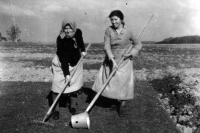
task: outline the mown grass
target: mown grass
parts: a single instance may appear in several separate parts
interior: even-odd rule
[[[51,128],[41,125],[33,124],[32,120],[42,119],[47,112],[48,108],[48,103],[46,97],[51,87],[51,83],[37,82],[0,82],[1,92],[4,92],[0,99],[0,125],[1,133],[15,132],[26,133],[36,133],[41,132],[45,133],[66,132],[73,133],[80,132],[82,133],[87,132],[118,133],[128,133],[132,132],[141,133],[174,133],[178,132],[175,126],[169,116],[166,112],[160,105],[155,94],[152,89],[147,82],[137,82],[135,89],[135,96],[134,100],[129,101],[127,106],[126,113],[125,117],[120,118],[115,111],[113,112],[108,112],[106,107],[101,103],[108,103],[108,99],[100,98],[101,101],[97,102],[98,103],[91,111],[89,115],[91,122],[91,130],[83,129],[74,129],[68,126],[66,126],[70,120],[71,116],[67,108],[61,108],[61,118],[57,121],[50,119],[47,121],[55,124],[55,128]],[[88,104],[86,101],[88,97],[88,93],[82,93],[78,98],[78,104],[77,108],[79,113],[84,112]],[[85,90],[89,91],[93,83],[91,82],[86,82],[84,85]]]

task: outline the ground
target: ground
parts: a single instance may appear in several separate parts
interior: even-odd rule
[[[55,45],[38,44],[28,43],[24,44],[1,43],[0,55],[1,55],[0,59],[1,63],[0,68],[0,127],[1,133],[15,132],[26,133],[36,133],[40,132],[44,133],[67,132],[95,132],[128,133],[132,132],[137,133],[174,133],[179,132],[172,120],[170,119],[169,115],[162,107],[153,89],[146,80],[140,80],[141,76],[140,72],[144,69],[149,69],[166,68],[170,63],[177,67],[181,67],[190,68],[192,64],[194,68],[199,65],[197,58],[199,51],[193,48],[188,52],[186,47],[179,49],[167,46],[164,49],[156,45],[154,46],[146,45],[141,52],[139,58],[135,59],[134,67],[136,72],[135,96],[133,100],[128,101],[125,117],[120,118],[115,111],[111,112],[107,112],[109,106],[105,106],[109,100],[101,97],[97,102],[96,105],[89,114],[91,122],[91,130],[83,129],[74,129],[68,126],[71,116],[67,108],[61,108],[61,116],[59,120],[55,121],[50,118],[48,121],[56,125],[53,129],[42,125],[32,124],[33,120],[43,119],[49,109],[48,102],[46,98],[51,88],[51,73],[50,68],[52,59],[55,54]],[[101,64],[104,57],[104,52],[102,49],[102,45],[94,45],[88,53],[84,60],[84,84],[83,88],[84,92],[79,96],[77,108],[78,113],[84,112],[87,107],[92,85],[95,79],[95,76]]]

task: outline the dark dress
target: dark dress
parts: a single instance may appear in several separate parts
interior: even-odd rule
[[[74,69],[81,56],[81,52],[85,51],[84,42],[83,43],[82,33],[80,29],[77,29],[77,30],[73,38],[63,38],[62,40],[60,36],[57,37],[57,54],[52,61],[52,68],[53,76],[52,87],[52,91],[57,93],[61,92],[65,84],[65,79],[66,75],[70,75]],[[69,86],[68,85],[64,92],[65,93],[70,93],[78,91],[83,85],[83,66],[82,62],[81,62],[78,67],[74,74],[71,78]]]

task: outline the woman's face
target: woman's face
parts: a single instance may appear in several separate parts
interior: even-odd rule
[[[112,24],[114,28],[118,28],[122,23],[121,19],[119,17],[115,16],[114,16],[110,18]]]
[[[67,25],[64,29],[64,31],[67,37],[68,37],[72,36],[73,32],[73,31],[70,26]]]

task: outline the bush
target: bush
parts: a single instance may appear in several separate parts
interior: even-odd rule
[[[176,124],[181,125],[181,126],[187,128],[189,127],[193,129],[200,127],[200,106],[197,104],[196,103],[198,99],[191,93],[191,89],[188,90],[188,86],[183,84],[184,81],[181,74],[175,74],[167,73],[163,78],[157,79],[153,79],[149,81],[154,89],[157,93],[160,100],[163,106],[170,115],[170,116]],[[181,129],[183,130],[185,128]]]

